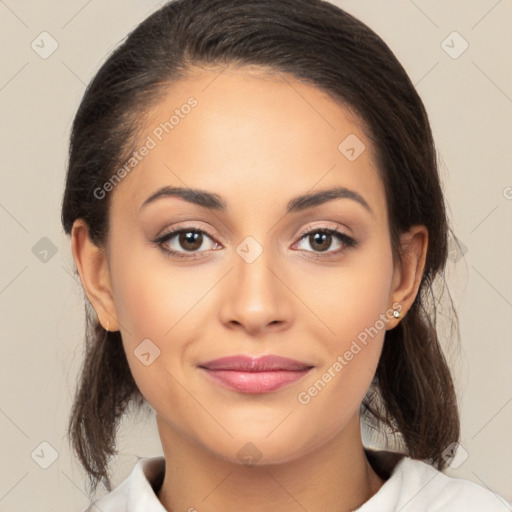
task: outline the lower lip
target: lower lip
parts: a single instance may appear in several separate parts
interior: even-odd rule
[[[246,372],[230,370],[212,370],[205,368],[201,368],[215,381],[229,388],[245,393],[267,393],[281,388],[300,379],[308,373],[311,369],[289,371],[285,370],[254,372]]]

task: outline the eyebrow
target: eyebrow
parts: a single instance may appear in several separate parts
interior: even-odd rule
[[[286,213],[296,213],[312,207],[317,206],[336,199],[350,199],[362,205],[367,211],[373,215],[373,212],[369,205],[360,194],[346,187],[336,187],[302,195],[294,198],[288,202],[286,209]],[[217,211],[224,211],[228,208],[226,202],[217,194],[197,189],[177,187],[163,187],[149,196],[140,207],[139,211],[149,204],[159,199],[166,197],[176,197],[205,208]]]

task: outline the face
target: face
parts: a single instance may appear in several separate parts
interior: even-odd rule
[[[132,373],[141,392],[155,410],[161,435],[179,436],[228,460],[239,461],[252,442],[262,463],[295,459],[340,434],[354,420],[377,367],[386,330],[397,325],[392,313],[396,285],[384,189],[376,165],[374,149],[357,118],[323,92],[311,86],[247,68],[199,71],[192,77],[170,86],[167,94],[146,118],[138,159],[112,191],[108,251],[108,267],[113,299],[112,319],[116,317]],[[206,362],[238,354],[253,357],[271,354],[298,361],[304,371],[285,369],[257,374],[203,369]],[[165,187],[185,189],[188,198],[173,193],[154,195]],[[331,195],[298,200],[301,196],[318,194],[332,189]],[[203,196],[189,194],[191,189],[202,192]]]

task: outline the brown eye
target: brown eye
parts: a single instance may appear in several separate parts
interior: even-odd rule
[[[312,230],[303,234],[299,242],[299,244],[306,242],[310,246],[312,250],[304,249],[306,252],[319,253],[324,253],[327,255],[332,255],[340,253],[349,248],[357,246],[357,242],[349,236],[332,229],[326,229],[318,229]],[[334,244],[335,250],[329,250]],[[336,243],[338,246],[336,249]]]
[[[182,228],[180,229],[172,229],[157,238],[153,243],[171,256],[182,257],[182,258],[199,256],[204,252],[208,252],[208,250],[215,250],[221,246],[213,238],[213,237],[201,229],[193,228]],[[210,246],[208,248],[208,241]]]
[[[187,251],[192,251],[196,250],[200,248],[203,242],[203,236],[201,232],[193,231],[184,231],[178,234],[178,242],[179,246]]]
[[[309,235],[309,240],[310,246],[314,249],[322,252],[327,250],[331,246],[333,237],[330,233],[322,232],[318,232]]]

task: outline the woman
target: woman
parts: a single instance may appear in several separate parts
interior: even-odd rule
[[[505,500],[486,488],[441,473],[455,455],[460,433],[454,385],[439,343],[431,298],[434,279],[441,279],[447,256],[447,221],[431,132],[425,109],[405,71],[385,43],[365,25],[332,4],[316,0],[174,0],[146,19],[108,59],[87,89],[73,124],[62,220],[88,301],[87,351],[68,430],[74,449],[90,477],[91,493],[102,480],[110,492],[95,504],[101,510],[191,511],[266,510],[350,511],[417,510],[508,510]],[[154,409],[164,457],[140,458],[130,476],[112,491],[107,462],[115,452],[115,431],[130,405]],[[387,435],[394,450],[370,450],[362,444],[361,423]]]

